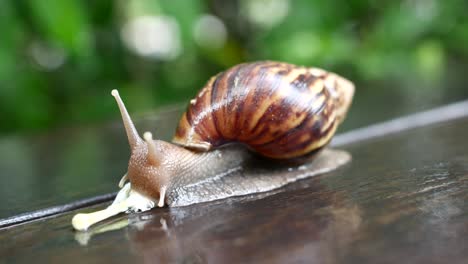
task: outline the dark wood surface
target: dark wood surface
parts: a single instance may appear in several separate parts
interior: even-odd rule
[[[123,227],[114,231],[104,230],[110,225],[99,227],[88,233],[76,233],[71,229],[70,220],[73,213],[66,214],[0,230],[0,260],[6,263],[44,262],[49,263],[128,263],[132,262],[155,263],[161,262],[174,263],[468,263],[468,118],[454,121],[427,126],[383,137],[344,146],[353,156],[353,161],[337,171],[291,184],[274,192],[229,199],[186,207],[156,209],[142,214],[126,215],[114,219],[114,227]]]

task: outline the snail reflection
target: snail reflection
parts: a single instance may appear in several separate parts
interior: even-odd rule
[[[295,192],[274,192],[260,199],[244,198],[235,198],[231,203],[201,204],[188,207],[175,208],[166,213],[146,213],[129,217],[135,223],[128,227],[127,232],[132,251],[143,258],[145,263],[163,262],[168,263],[192,262],[197,263],[241,263],[245,260],[256,261],[292,262],[296,261],[315,260],[321,263],[338,261],[353,240],[362,222],[360,209],[355,205],[345,205],[344,193],[334,193],[320,185],[317,180],[310,183],[305,183],[292,188]]]

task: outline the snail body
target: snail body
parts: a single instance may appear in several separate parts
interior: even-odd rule
[[[214,187],[210,184],[215,179],[234,171],[244,169],[253,157],[261,156],[269,159],[287,161],[300,159],[320,150],[330,141],[338,126],[342,122],[351,103],[355,88],[351,82],[335,74],[316,68],[308,68],[280,62],[265,61],[237,65],[211,78],[190,103],[179,123],[172,143],[152,139],[152,134],[147,131],[141,139],[116,89],[111,94],[116,98],[123,120],[131,150],[128,171],[119,185],[123,187],[113,204],[105,210],[90,214],[78,214],[71,220],[75,229],[85,230],[93,223],[120,212],[129,210],[138,211],[148,210],[156,205],[162,207],[166,202],[170,205],[178,205],[175,198],[178,192],[197,191],[197,186],[204,185]],[[264,191],[286,184],[289,180],[257,190]],[[327,162],[322,161],[323,168],[327,166]],[[229,193],[240,194],[235,191],[230,189]],[[226,195],[214,195],[214,197],[226,197]],[[191,203],[183,201],[182,205]]]

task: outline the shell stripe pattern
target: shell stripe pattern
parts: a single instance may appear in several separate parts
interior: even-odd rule
[[[173,142],[191,148],[201,150],[207,150],[231,142],[241,142],[262,155],[273,158],[292,158],[302,156],[325,145],[329,142],[339,123],[336,117],[336,102],[326,84],[328,78],[336,78],[334,74],[315,68],[308,68],[285,63],[265,61],[261,62],[241,64],[225,71],[210,79],[206,85],[191,102],[180,122]]]

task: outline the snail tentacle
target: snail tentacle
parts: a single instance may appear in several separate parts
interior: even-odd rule
[[[125,184],[128,179],[128,173],[125,173],[123,177],[122,175],[122,177],[118,184],[118,186],[121,190],[123,188]]]
[[[156,146],[153,140],[151,132],[145,132],[143,136],[146,143],[147,143],[148,149],[148,153],[147,158],[150,165],[156,166],[160,164],[160,156],[157,151]]]
[[[168,187],[164,186],[160,188],[160,196],[159,198],[158,207],[163,207],[164,205],[164,201],[166,193],[167,188]]]
[[[122,100],[120,97],[118,90],[114,89],[111,93],[112,95],[115,99],[117,103],[122,116],[122,118],[127,135],[130,147],[132,151],[139,144],[141,144],[142,140],[138,134],[138,133]]]

